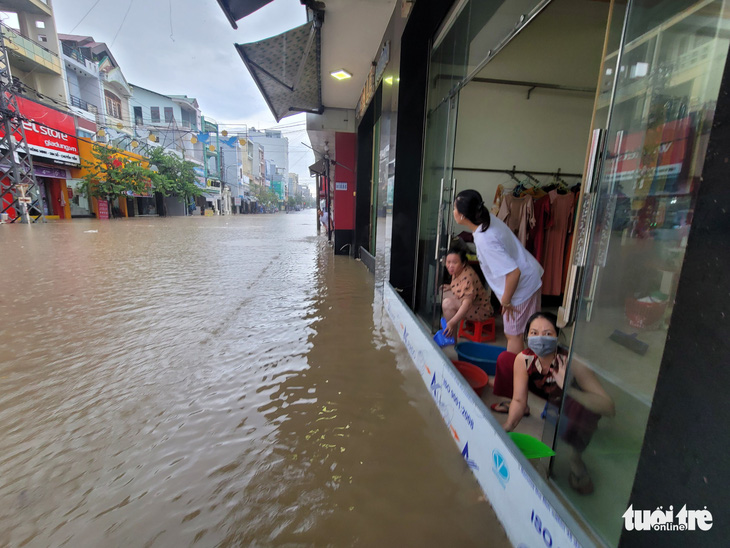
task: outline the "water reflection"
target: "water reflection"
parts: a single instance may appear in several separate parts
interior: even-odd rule
[[[23,280],[3,295],[0,382],[0,545],[130,545],[134,546],[227,545],[450,545],[454,543],[507,545],[505,536],[441,423],[437,412],[373,300],[372,281],[362,265],[345,257],[333,257],[323,238],[316,237],[314,212],[295,214],[213,218],[134,219],[108,222],[78,221],[37,226],[2,226],[0,241],[3,277]]]

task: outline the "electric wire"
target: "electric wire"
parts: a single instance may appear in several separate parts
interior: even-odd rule
[[[133,4],[134,0],[130,0],[129,3],[128,7],[118,29],[117,30],[112,41],[109,46],[111,48],[116,40],[116,39],[124,24]]]
[[[101,1],[102,0],[97,0],[89,9],[79,21],[71,30],[68,34],[72,34],[76,28],[80,25],[91,12]]]

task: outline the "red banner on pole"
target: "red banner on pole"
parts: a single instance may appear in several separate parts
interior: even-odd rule
[[[105,200],[98,200],[98,219],[109,219],[109,211],[108,202]]]

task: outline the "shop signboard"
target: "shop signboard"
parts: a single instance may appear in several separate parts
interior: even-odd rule
[[[105,200],[98,200],[98,218],[101,219],[109,219],[109,213],[108,202]]]
[[[677,178],[682,172],[692,130],[691,116],[664,123],[645,131],[627,134],[619,132],[613,147],[616,152],[616,160],[609,173],[615,181],[635,180],[634,188],[625,190],[635,190],[637,194],[647,195],[654,184],[654,193],[666,190],[671,191],[671,181]],[[666,182],[670,181],[668,188]]]
[[[37,157],[65,164],[79,165],[80,161],[79,151],[75,124],[73,116],[20,97],[17,97],[19,111],[27,120],[23,122],[24,129],[30,153]],[[0,136],[4,136],[4,128],[0,127]],[[15,139],[21,139],[19,132]]]
[[[46,177],[60,179],[67,179],[67,169],[54,168],[45,166],[35,165],[34,163],[34,168],[36,176]]]
[[[589,544],[587,540],[580,542],[573,533],[579,529],[575,523],[571,523],[572,531],[558,513],[557,503],[550,503],[549,488],[529,468],[525,460],[516,456],[518,450],[475,395],[474,391],[449,362],[391,286],[386,282],[383,293],[384,306],[431,396],[435,402],[450,433],[459,450],[478,481],[514,546],[578,547]]]

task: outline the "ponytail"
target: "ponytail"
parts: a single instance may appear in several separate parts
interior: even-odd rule
[[[486,231],[490,225],[490,213],[486,208],[481,196],[476,190],[464,190],[457,195],[454,203],[456,210],[471,222],[479,226],[481,232]]]

